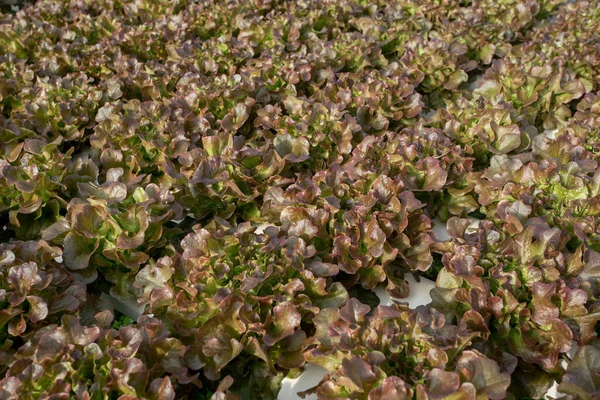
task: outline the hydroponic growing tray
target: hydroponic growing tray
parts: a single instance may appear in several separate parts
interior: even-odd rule
[[[371,400],[597,399],[600,395],[600,36],[600,2],[561,0],[0,0],[0,400],[139,400],[340,399]]]

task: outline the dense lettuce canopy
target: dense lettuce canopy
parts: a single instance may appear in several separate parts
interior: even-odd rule
[[[0,399],[189,400],[277,399],[284,378],[296,378],[309,362],[328,371],[318,384],[302,393],[323,399],[392,400],[461,400],[542,398],[557,383],[560,399],[600,399],[600,2],[579,0],[49,0],[27,1],[0,1]],[[431,303],[411,309],[406,301],[415,278],[435,280]],[[383,290],[395,300],[385,305],[375,291]],[[439,223],[448,226],[446,238],[433,231]]]

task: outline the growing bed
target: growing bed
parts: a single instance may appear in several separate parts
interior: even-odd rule
[[[600,167],[600,38],[600,2],[555,0],[124,0],[41,0],[0,2],[0,399],[158,400],[311,399],[401,400],[558,398],[592,400],[600,397]]]

